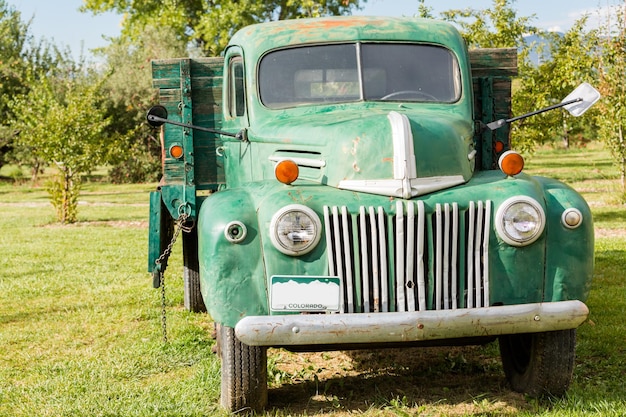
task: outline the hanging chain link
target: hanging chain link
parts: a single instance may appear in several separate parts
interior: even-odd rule
[[[167,334],[166,311],[166,296],[165,287],[164,272],[160,272],[160,277],[161,299],[161,317],[162,335],[163,343],[167,344],[168,342]]]
[[[181,231],[189,232],[194,226],[186,226],[185,224],[190,215],[185,212],[181,211],[178,218],[175,222],[176,226],[174,233],[170,242],[161,255],[156,259],[155,264],[156,264],[153,275],[158,273],[158,282],[161,289],[161,320],[163,339],[164,344],[168,342],[167,335],[166,298],[164,269],[163,271],[162,264],[167,262],[168,259],[171,254],[173,247]]]

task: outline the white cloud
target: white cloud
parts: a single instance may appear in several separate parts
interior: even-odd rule
[[[611,5],[592,8],[588,8],[572,11],[568,15],[572,22],[573,23],[584,16],[588,16],[587,29],[592,29],[605,28],[610,26],[613,27],[617,22],[617,17],[619,13],[623,11],[624,5]]]

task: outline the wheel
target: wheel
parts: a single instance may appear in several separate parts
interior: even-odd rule
[[[414,90],[400,90],[402,91],[397,91],[386,95],[380,98],[380,100],[384,100],[397,99],[404,97],[409,98],[413,97],[414,98],[428,99],[430,101],[438,101],[438,99],[430,94],[426,93],[422,91]]]
[[[507,335],[499,337],[499,347],[505,375],[513,391],[524,393],[532,397],[559,396],[564,395],[569,386],[573,375],[575,355],[576,333],[575,329],[531,334]]]
[[[221,405],[231,412],[248,411],[259,412],[263,410],[267,403],[267,349],[263,347],[245,345],[236,338],[233,328],[217,325],[217,334],[218,353],[221,358]]]
[[[200,288],[199,263],[198,254],[198,245],[197,228],[194,228],[187,233],[182,233],[183,241],[183,270],[184,292],[184,306],[188,311],[195,312],[207,312],[206,307],[203,300]]]

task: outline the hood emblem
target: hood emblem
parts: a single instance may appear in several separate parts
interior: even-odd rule
[[[464,183],[464,179],[462,175],[418,178],[413,136],[408,116],[392,111],[387,116],[391,126],[393,149],[393,179],[343,180],[339,182],[338,188],[342,189],[407,199]]]

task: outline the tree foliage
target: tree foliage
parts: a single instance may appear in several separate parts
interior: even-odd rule
[[[513,6],[516,0],[494,0],[492,8],[481,10],[471,8],[446,10],[442,14],[443,18],[453,22],[458,25],[469,47],[480,48],[521,47],[525,46],[524,35],[538,33],[538,29],[530,24],[535,16],[519,17]]]
[[[153,130],[144,122],[147,109],[157,101],[156,92],[151,83],[151,60],[158,58],[172,58],[186,55],[186,46],[168,27],[150,27],[143,32],[136,42],[123,37],[112,39],[111,44],[98,52],[107,60],[107,75],[103,86],[109,99],[107,113],[116,122],[107,128],[107,134],[117,136],[116,146],[109,147],[108,161],[112,166],[110,173],[111,180],[117,183],[151,181],[157,180],[161,171],[161,153],[159,140],[153,137]]]
[[[359,7],[359,0],[275,0],[271,1],[253,0],[243,2],[236,0],[139,0],[135,1],[121,0],[85,0],[83,10],[96,13],[113,11],[124,15],[122,33],[127,39],[136,40],[149,27],[170,27],[180,40],[193,43],[208,55],[216,55],[221,52],[234,32],[247,25],[272,20],[278,20],[305,17],[314,17],[330,15],[344,15]]]
[[[519,87],[513,97],[513,107],[516,113],[523,114],[558,103],[582,82],[594,83],[597,76],[596,52],[597,38],[595,31],[585,32],[586,16],[576,22],[573,27],[564,34],[556,33],[545,33],[541,35],[549,46],[543,53],[543,57],[537,65],[525,65],[520,73]],[[515,124],[512,132],[518,149],[529,152],[534,146],[552,141],[556,138],[560,138],[564,146],[569,147],[571,138],[578,138],[581,143],[594,134],[592,113],[579,117],[574,117],[564,110],[555,110],[531,117]]]
[[[534,16],[519,17],[514,8],[515,0],[494,0],[491,8],[484,10],[467,9],[461,10],[450,10],[443,13],[444,18],[457,24],[470,47],[490,48],[507,47],[515,47],[519,50],[518,59],[519,76],[516,81],[512,101],[512,110],[514,115],[521,115],[559,102],[579,84],[584,81],[592,82],[595,78],[594,52],[597,38],[593,31],[585,32],[586,18],[581,19],[565,34],[544,32],[531,25]],[[593,133],[592,124],[593,117],[573,118],[564,111],[555,110],[517,122],[512,125],[512,141],[516,149],[530,154],[536,145],[561,138],[566,145],[572,136],[581,137]],[[539,63],[531,63],[528,56],[533,49],[542,57]],[[528,35],[536,35],[541,44],[527,42]]]
[[[611,150],[615,164],[618,168],[621,175],[621,200],[626,202],[626,81],[625,77],[626,71],[626,3],[615,9],[616,13],[614,27],[607,26],[607,36],[601,38],[600,46],[597,50],[599,54],[599,88],[603,97],[599,104],[600,110],[597,117],[600,137],[608,146]]]
[[[31,81],[49,73],[59,67],[65,56],[58,49],[44,41],[35,41],[30,34],[30,22],[24,22],[20,12],[8,5],[5,0],[0,0],[0,114],[4,115],[0,123],[0,167],[6,161],[9,152],[14,149],[14,140],[17,133],[7,126],[7,122],[12,115],[9,103],[15,97],[23,94],[27,94],[31,86]]]
[[[21,146],[30,148],[31,152],[47,164],[55,166],[59,174],[48,186],[51,197],[51,201],[56,210],[58,220],[63,223],[74,223],[77,219],[77,199],[80,188],[80,175],[89,172],[104,160],[108,143],[104,131],[111,121],[104,116],[100,83],[90,83],[82,78],[58,80],[44,79],[34,85],[28,94],[19,97],[9,104],[15,116],[12,126],[20,132],[18,140]]]

